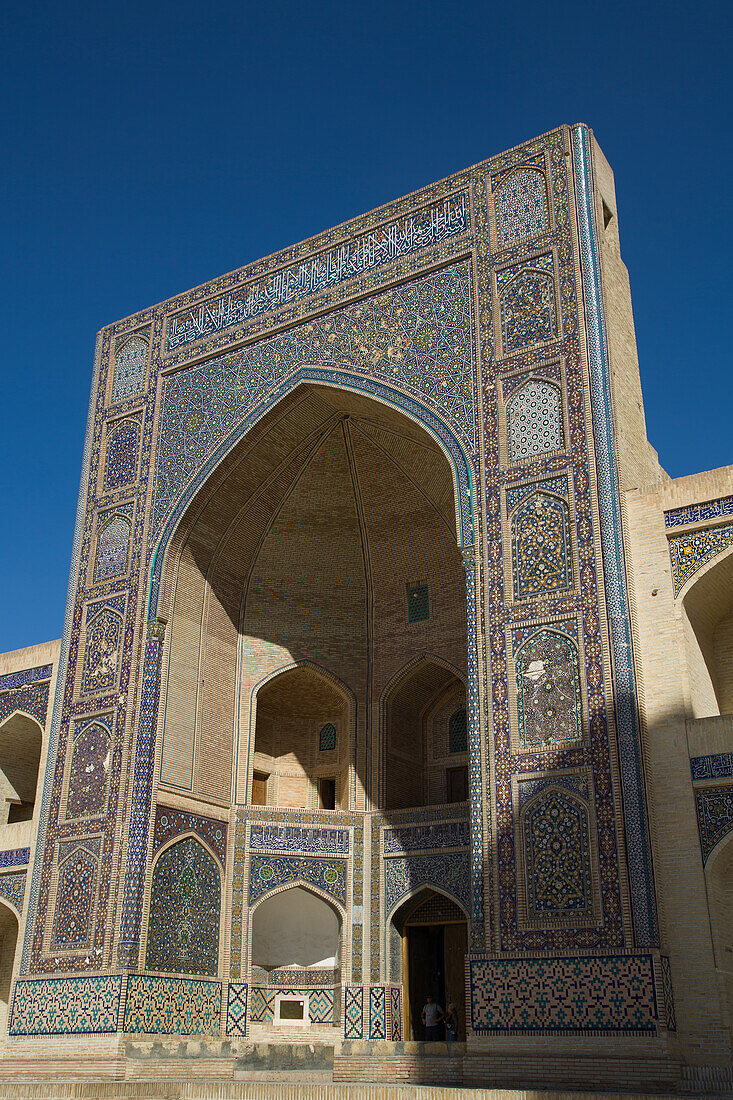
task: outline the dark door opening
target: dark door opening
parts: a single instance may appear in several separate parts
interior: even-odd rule
[[[421,1014],[428,992],[445,1012],[450,1001],[454,1002],[459,1025],[458,1040],[465,1041],[465,958],[467,950],[467,926],[465,921],[455,921],[428,923],[419,922],[420,910],[414,915],[419,919],[414,922],[409,917],[404,929],[404,962],[406,966],[407,1018],[408,1038],[418,1042],[425,1039],[425,1028],[422,1022]]]

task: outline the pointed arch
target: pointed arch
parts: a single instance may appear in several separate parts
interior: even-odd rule
[[[199,836],[192,832],[176,837],[157,853],[152,872],[146,948],[146,969],[159,972],[214,976],[218,975],[222,876],[221,866],[215,855]]]
[[[546,746],[568,744],[580,741],[583,735],[581,682],[579,657],[577,644],[569,635],[551,627],[540,627],[532,632],[519,646],[514,657],[519,747],[519,751],[537,751]]]
[[[33,814],[40,769],[44,730],[38,718],[19,707],[0,722],[0,797],[4,802],[1,812],[7,815],[0,820],[11,822],[29,820]]]
[[[116,511],[103,523],[97,534],[95,560],[93,575],[95,584],[106,581],[125,574],[128,568],[130,539],[132,526],[130,518]]]
[[[529,495],[516,506],[510,517],[510,535],[512,550],[514,598],[518,600],[534,598],[544,593],[566,590],[572,583],[570,532],[571,528],[569,507],[566,501],[554,494],[540,490]]]
[[[72,742],[66,808],[66,818],[71,819],[96,816],[104,812],[107,802],[112,740],[110,730],[101,722],[93,721],[74,731]]]
[[[149,348],[149,343],[141,334],[135,334],[121,344],[116,350],[114,360],[114,373],[111,394],[111,403],[115,404],[135,396],[144,389],[147,371]]]
[[[530,920],[586,917],[592,913],[593,891],[591,860],[591,834],[588,805],[584,800],[560,784],[549,784],[528,800],[520,814],[520,829],[523,850],[527,916]]]

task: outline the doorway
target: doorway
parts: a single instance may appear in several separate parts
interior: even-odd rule
[[[431,891],[413,900],[402,924],[403,966],[403,986],[405,997],[405,1036],[407,1040],[420,1041],[426,1037],[421,1015],[428,994],[445,1010],[451,1001],[455,1004],[459,1027],[457,1039],[465,1041],[465,958],[467,950],[467,928],[466,915],[456,903],[444,895]]]

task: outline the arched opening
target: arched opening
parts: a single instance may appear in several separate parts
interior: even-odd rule
[[[10,907],[0,901],[0,1035],[6,1032],[13,970],[18,934],[18,921],[16,915]]]
[[[733,555],[728,555],[701,574],[688,590],[682,600],[682,617],[689,676],[692,718],[700,718],[733,713]]]
[[[351,717],[348,699],[333,683],[309,666],[299,667],[281,673],[269,681],[257,692],[255,740],[250,800],[253,805],[267,805],[287,808],[346,809],[348,804],[347,788]]]
[[[342,919],[337,909],[312,891],[298,884],[265,898],[254,910],[252,916],[250,984],[252,1005],[250,1015],[255,1023],[330,1024],[337,1022],[340,1004]]]
[[[32,820],[34,810],[40,765],[43,731],[36,720],[21,712],[16,712],[0,725],[0,797],[3,801],[0,810],[3,824]]]
[[[451,897],[425,886],[395,911],[391,925],[391,980],[402,982],[404,1002],[405,1038],[420,1041],[426,1036],[421,1014],[428,994],[444,1011],[453,1003],[458,1023],[458,1040],[464,1040],[466,1035],[465,990],[465,958],[467,950],[467,915]]]
[[[387,810],[466,801],[468,794],[468,752],[465,684],[453,669],[431,657],[425,656],[411,663],[386,694],[383,710],[384,776],[384,805]]]
[[[729,835],[710,856],[705,868],[705,873],[716,969],[721,996],[724,1000],[730,1029],[733,1036],[733,838]]]

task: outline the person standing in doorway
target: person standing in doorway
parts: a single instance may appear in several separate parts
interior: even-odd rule
[[[458,1029],[458,1022],[455,1003],[450,1001],[447,1006],[445,1017],[446,1041],[453,1042],[457,1039]]]
[[[426,1003],[422,1010],[422,1021],[425,1027],[425,1035],[426,1041],[438,1041],[441,1037],[440,1033],[441,1029],[440,1024],[444,1017],[444,1014],[441,1006],[434,1002],[431,994],[427,994]]]

